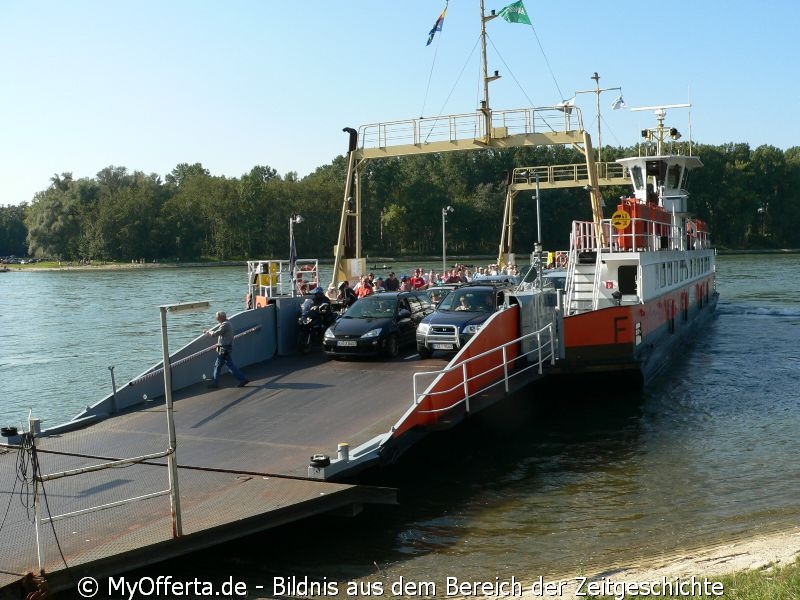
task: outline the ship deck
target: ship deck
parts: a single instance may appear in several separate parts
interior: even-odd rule
[[[335,456],[338,443],[347,442],[353,448],[389,430],[412,403],[412,374],[416,371],[439,369],[447,363],[443,360],[402,357],[395,360],[328,360],[318,352],[305,356],[280,357],[245,369],[252,383],[239,389],[229,374],[221,379],[221,389],[206,389],[201,383],[175,393],[174,410],[183,536],[173,540],[169,496],[162,496],[63,519],[41,526],[44,551],[43,564],[52,588],[68,586],[85,574],[97,577],[129,569],[321,513],[344,510],[355,512],[362,504],[395,502],[395,490],[306,479],[309,458],[317,452]],[[107,419],[80,430],[37,439],[38,457],[42,474],[95,465],[107,459],[140,456],[164,450],[168,445],[165,407],[162,399],[148,406]],[[43,515],[56,515],[165,490],[168,486],[166,459],[162,459],[45,482],[45,499],[40,505]],[[26,506],[20,483],[12,476],[0,480],[0,505],[11,507],[3,529],[10,543],[0,544],[0,593],[26,573],[38,571],[32,508]],[[18,451],[0,452],[0,473],[20,473]]]

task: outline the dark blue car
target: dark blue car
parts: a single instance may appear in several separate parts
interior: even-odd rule
[[[509,283],[497,282],[467,284],[452,290],[436,307],[436,311],[424,318],[417,327],[416,336],[417,351],[422,358],[430,357],[434,351],[456,352],[480,329],[489,316],[507,303],[507,295],[515,287]]]
[[[416,327],[423,318],[433,311],[433,307],[425,294],[421,292],[381,292],[359,299],[330,327],[325,331],[323,342],[324,351],[330,356],[362,356],[382,354],[391,357],[396,357],[402,347],[414,345]]]

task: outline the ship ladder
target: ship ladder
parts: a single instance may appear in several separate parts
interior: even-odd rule
[[[599,295],[597,284],[601,264],[599,248],[595,247],[595,252],[586,254],[582,256],[575,244],[571,242],[566,285],[566,316],[593,310],[597,306]]]

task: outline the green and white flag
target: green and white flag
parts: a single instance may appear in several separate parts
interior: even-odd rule
[[[502,9],[498,14],[509,23],[519,23],[531,25],[531,22],[523,3],[522,0],[518,0]]]

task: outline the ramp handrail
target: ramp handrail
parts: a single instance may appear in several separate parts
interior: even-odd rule
[[[464,397],[454,402],[450,406],[418,411],[423,414],[445,412],[463,403],[468,413],[470,409],[469,404],[470,397],[494,387],[502,383],[507,394],[510,380],[536,367],[538,374],[543,374],[543,366],[548,359],[551,365],[555,363],[554,340],[554,327],[552,323],[537,331],[527,334],[441,370],[414,373],[413,379],[414,407],[427,398],[448,394],[462,387],[464,391]],[[527,357],[536,357],[531,364],[520,369],[509,370],[508,348],[533,339],[537,340],[534,348],[515,357],[512,363],[517,364]],[[468,373],[468,365],[499,351],[502,353],[502,362],[471,376]],[[431,391],[431,387],[446,374],[461,370],[462,380],[448,389]],[[503,369],[503,376],[495,382],[470,392],[470,382]],[[435,376],[433,381],[425,387],[424,391],[420,392],[422,377]]]
[[[180,359],[170,363],[171,368],[175,368],[181,366],[209,353],[216,350],[216,343],[209,346]],[[157,376],[163,376],[164,367],[161,365],[153,368],[153,370],[147,372],[132,380],[128,385],[134,385],[142,382]],[[261,326],[257,325],[239,333],[234,336],[234,340],[238,340],[245,336],[255,333],[261,330]]]

